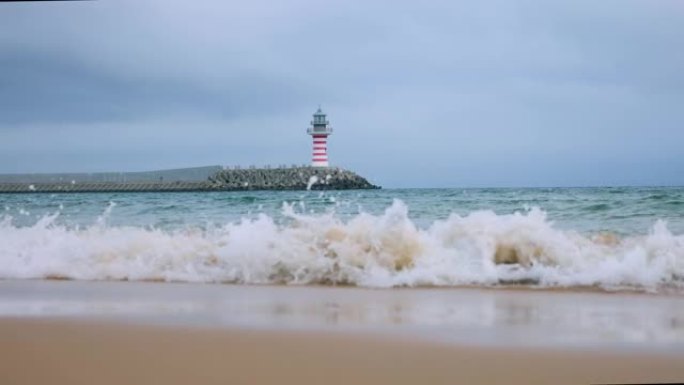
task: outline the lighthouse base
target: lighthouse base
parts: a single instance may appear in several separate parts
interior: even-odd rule
[[[311,165],[313,167],[329,167],[329,162],[327,161],[313,161]]]

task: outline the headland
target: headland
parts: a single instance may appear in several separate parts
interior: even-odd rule
[[[357,189],[376,189],[380,188],[354,172],[336,167],[284,166],[258,168],[254,167],[246,168],[234,167],[209,166],[200,167],[140,172],[76,173],[32,174],[0,174],[0,193],[80,193],[103,192],[186,192],[219,191],[282,190],[334,190]]]

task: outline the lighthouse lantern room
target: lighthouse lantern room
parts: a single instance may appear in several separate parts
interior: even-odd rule
[[[329,165],[327,154],[327,137],[332,134],[332,129],[329,125],[329,121],[326,120],[326,114],[322,112],[320,105],[318,109],[313,115],[313,120],[311,123],[312,127],[308,128],[307,133],[313,137],[313,146],[312,167],[328,167]]]

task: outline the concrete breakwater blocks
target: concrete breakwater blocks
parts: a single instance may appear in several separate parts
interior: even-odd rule
[[[117,181],[105,181],[93,180],[92,175],[82,180],[75,179],[60,181],[53,181],[66,178],[52,178],[47,182],[43,174],[33,182],[30,175],[22,175],[21,182],[17,182],[17,174],[4,178],[0,174],[0,193],[74,193],[97,192],[180,192],[225,191],[276,190],[332,190],[355,189],[380,189],[354,172],[338,168],[328,167],[291,167],[283,168],[215,169],[203,181],[184,177],[184,173],[169,173],[164,175],[180,175],[174,179],[150,177],[149,181],[139,177],[142,173],[135,173],[137,177],[134,181],[126,181],[127,173],[118,173],[122,177]]]
[[[291,168],[257,169],[235,169],[223,170],[208,179],[230,189],[243,190],[303,190],[308,189],[315,190],[338,189],[373,189],[378,187],[371,184],[364,178],[353,172],[338,168],[295,167]]]

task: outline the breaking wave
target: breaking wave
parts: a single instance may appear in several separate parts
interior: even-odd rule
[[[370,287],[497,285],[522,285],[540,287],[590,287],[655,291],[665,288],[684,289],[684,236],[672,234],[663,221],[657,221],[647,235],[623,237],[610,233],[585,234],[557,229],[546,219],[546,213],[538,209],[507,215],[498,215],[490,211],[478,211],[465,216],[453,214],[446,219],[435,221],[425,228],[419,228],[409,219],[407,206],[398,199],[380,215],[361,213],[345,221],[334,214],[308,215],[296,213],[293,206],[283,205],[285,220],[283,224],[264,214],[257,217],[206,229],[192,228],[171,231],[151,228],[107,226],[107,216],[113,205],[90,227],[72,228],[56,223],[57,214],[45,216],[34,225],[27,227],[15,226],[9,216],[0,221],[0,279],[56,278],[86,280],[144,280],[265,284],[340,284]]]

